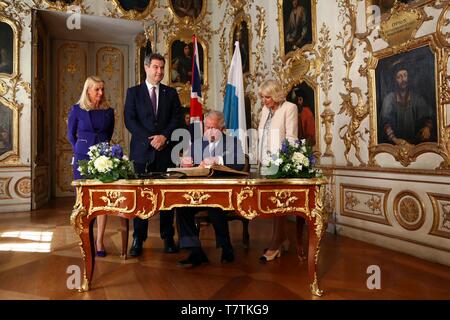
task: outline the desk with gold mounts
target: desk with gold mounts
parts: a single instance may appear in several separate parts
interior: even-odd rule
[[[250,178],[194,178],[189,179],[150,179],[120,180],[106,184],[96,180],[78,180],[71,183],[76,189],[76,201],[70,218],[71,223],[80,239],[80,246],[84,264],[83,282],[80,291],[89,291],[94,271],[95,255],[93,231],[93,222],[97,216],[106,214],[129,219],[137,217],[148,219],[163,210],[168,210],[178,207],[218,207],[226,211],[233,210],[247,219],[253,219],[257,217],[272,217],[282,215],[296,215],[304,218],[308,225],[309,242],[307,258],[308,262],[308,271],[311,291],[313,295],[321,296],[317,275],[317,265],[320,248],[320,242],[325,231],[328,217],[323,208],[324,189],[326,183],[326,179],[272,179]],[[126,256],[126,245],[122,250],[122,255]]]

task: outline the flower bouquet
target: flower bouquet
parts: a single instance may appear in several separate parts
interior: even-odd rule
[[[273,154],[269,166],[269,171],[271,174],[267,177],[272,178],[309,178],[322,177],[322,170],[314,168],[316,161],[312,147],[303,139],[300,141],[297,140],[292,143],[286,139],[282,143],[281,149],[274,156]]]
[[[98,144],[97,144],[90,147],[88,152],[89,160],[82,160],[78,161],[78,170],[82,176],[88,179],[97,179],[103,182],[111,182],[120,179],[134,178],[135,176],[133,164],[128,158],[127,156],[123,155],[123,151],[121,146],[117,144],[111,146],[108,142],[103,142]]]

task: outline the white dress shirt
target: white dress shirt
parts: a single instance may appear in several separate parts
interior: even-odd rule
[[[223,156],[218,156],[215,154],[215,150],[220,141],[219,139],[218,141],[212,142],[210,142],[208,146],[209,148],[209,152],[211,157],[216,157],[217,159],[217,164],[221,165],[225,165],[224,164]]]

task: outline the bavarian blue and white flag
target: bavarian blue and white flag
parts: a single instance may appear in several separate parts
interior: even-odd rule
[[[236,41],[234,54],[231,63],[228,75],[228,81],[227,81],[223,112],[225,117],[225,124],[227,129],[233,130],[234,134],[238,137],[241,142],[244,153],[248,153],[246,129],[246,120],[244,94],[243,76],[241,56],[238,41]]]

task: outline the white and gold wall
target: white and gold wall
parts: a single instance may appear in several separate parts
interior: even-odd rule
[[[292,1],[236,0],[205,0],[193,19],[178,16],[171,0],[150,1],[148,7],[140,12],[123,10],[118,0],[74,1],[86,15],[142,22],[144,33],[126,50],[96,48],[99,69],[111,75],[111,85],[123,80],[123,87],[134,85],[139,77],[138,50],[145,34],[152,40],[153,49],[165,55],[167,64],[164,82],[177,87],[183,104],[188,104],[190,85],[174,81],[171,71],[177,41],[189,42],[193,33],[197,35],[203,54],[203,91],[206,109],[222,110],[224,90],[236,30],[244,22],[248,29],[249,47],[248,70],[245,75],[245,90],[251,113],[251,125],[257,127],[261,105],[257,92],[259,84],[266,78],[275,78],[283,82],[287,95],[297,86],[306,86],[314,95],[313,104],[316,127],[316,152],[326,175],[331,179],[326,200],[327,208],[334,213],[330,225],[342,234],[445,264],[450,265],[450,131],[448,109],[450,102],[449,52],[450,48],[450,1],[413,0],[407,5],[399,3],[394,5],[375,0],[308,0],[310,28],[308,41],[299,48],[285,44],[285,20]],[[7,157],[0,156],[0,211],[25,210],[31,207],[33,194],[47,192],[59,184],[63,194],[69,194],[70,166],[55,176],[53,166],[32,159],[37,154],[30,143],[32,115],[31,108],[38,108],[32,101],[30,89],[35,86],[31,65],[33,48],[31,33],[31,9],[35,8],[66,12],[74,8],[43,1],[23,1],[20,5],[13,1],[0,1],[0,14],[16,21],[20,36],[17,75],[9,77],[0,76],[1,102],[14,112],[16,122],[14,147]],[[378,124],[380,82],[378,78],[383,63],[428,46],[434,67],[434,79],[431,79],[435,100],[432,106],[436,115],[434,140],[413,144],[403,140],[392,143],[383,142]],[[67,162],[67,144],[49,146],[53,159],[46,163]],[[124,127],[118,127],[116,140],[126,145],[128,140]],[[54,132],[63,131],[66,122],[52,115],[55,119]],[[125,79],[112,79],[118,73],[111,68],[124,68]],[[68,94],[61,97],[68,106],[74,98]],[[118,90],[114,100],[123,100],[125,92]],[[379,16],[371,5],[380,5],[382,9]],[[125,64],[111,65],[111,61],[121,61],[123,53]],[[52,76],[48,80],[53,86],[58,80]],[[152,22],[152,28],[146,28],[144,22]],[[34,88],[33,99],[39,91]]]

